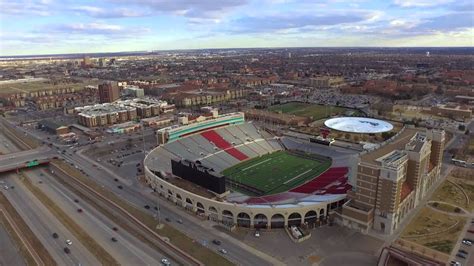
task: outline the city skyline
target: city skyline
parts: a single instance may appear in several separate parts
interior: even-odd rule
[[[218,48],[299,47],[356,47],[387,46],[392,47],[473,46],[473,5],[467,1],[452,1],[448,0],[430,1],[395,0],[384,3],[360,0],[352,1],[331,1],[253,0],[203,1],[182,0],[170,2],[158,0],[140,0],[131,4],[120,0],[98,1],[57,1],[51,0],[6,2],[2,0],[0,13],[1,33],[0,56],[40,54],[86,53],[158,50]]]

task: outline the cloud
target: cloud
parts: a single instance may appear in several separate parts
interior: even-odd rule
[[[394,0],[394,4],[398,6],[406,8],[419,7],[431,7],[444,5],[449,3],[456,2],[453,0]]]
[[[416,27],[417,30],[432,31],[452,31],[464,28],[474,28],[474,11],[467,12],[460,12],[443,15],[430,18],[427,19],[422,23]]]
[[[12,1],[0,0],[0,14],[11,15],[33,15],[46,16],[51,14],[51,6],[53,2],[48,0],[36,1],[26,0]]]
[[[106,18],[110,18],[133,17],[138,17],[150,15],[150,12],[144,11],[140,11],[136,9],[124,8],[116,8],[108,9],[100,7],[94,6],[90,6],[84,5],[86,6],[80,6],[72,7],[70,10],[77,13],[87,15],[91,17],[104,19]]]
[[[160,13],[168,13],[173,15],[198,18],[219,18],[238,7],[248,4],[248,0],[222,0],[218,1],[214,0],[140,0],[135,0],[132,4],[141,8],[145,7]],[[129,1],[121,0],[110,0],[113,2],[124,4],[129,4]]]
[[[348,23],[356,23],[364,21],[371,18],[370,14],[366,12],[354,12],[350,14],[329,14],[316,16],[308,15],[297,15],[293,14],[287,15],[281,15],[261,17],[244,17],[231,22],[233,26],[231,26],[230,32],[237,33],[251,33],[274,32],[318,27],[323,26],[331,26]]]
[[[70,24],[50,25],[42,29],[41,32],[49,33],[66,34],[91,35],[114,36],[130,36],[139,35],[150,32],[149,28],[139,27],[124,27],[120,25],[100,23],[73,23],[75,24]]]

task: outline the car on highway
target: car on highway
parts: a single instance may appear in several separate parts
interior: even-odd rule
[[[164,265],[168,266],[172,264],[171,263],[167,258],[163,258],[162,260],[161,258],[161,264]]]
[[[168,222],[171,222],[171,219],[167,217],[164,219]]]
[[[223,254],[227,254],[228,253],[227,250],[223,249],[220,249],[219,252]]]
[[[114,231],[118,231],[118,228],[116,227],[112,227],[113,232]]]
[[[53,233],[52,236],[53,238],[57,239],[58,238],[58,234],[57,233]]]
[[[4,187],[5,190],[8,190],[9,188],[6,184]]]
[[[82,213],[84,211],[80,208],[78,208],[77,211],[78,213]]]
[[[67,245],[72,245],[72,241],[68,239],[65,241]]]
[[[216,245],[221,245],[222,242],[219,240],[215,239],[211,242],[214,243]]]
[[[112,237],[111,240],[113,242],[117,242],[118,240],[114,237]]]
[[[68,254],[70,253],[70,249],[67,247],[65,247],[64,250],[65,253]]]
[[[177,219],[177,221],[179,224],[183,224],[183,223],[182,219]]]

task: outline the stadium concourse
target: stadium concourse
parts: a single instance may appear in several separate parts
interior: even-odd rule
[[[146,181],[163,196],[188,210],[213,220],[230,226],[261,227],[271,228],[304,224],[310,225],[325,221],[330,211],[343,204],[347,190],[352,189],[348,181],[349,170],[347,155],[333,151],[332,154],[317,152],[320,145],[300,142],[286,137],[280,138],[258,128],[251,122],[202,130],[157,147],[148,154],[145,160]],[[226,193],[216,194],[172,174],[171,160],[183,160],[205,167],[206,171],[218,175],[222,174],[226,179]],[[307,149],[313,147],[312,151]]]

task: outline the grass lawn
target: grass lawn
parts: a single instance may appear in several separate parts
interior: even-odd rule
[[[81,89],[88,85],[94,85],[98,84],[98,81],[90,81],[87,83],[65,83],[53,84],[48,81],[34,81],[32,82],[20,82],[16,83],[0,84],[0,94],[21,93],[26,93],[45,90],[54,89],[72,88],[77,89]]]
[[[287,191],[303,183],[308,180],[317,176],[330,167],[331,163],[330,160],[320,160],[305,158],[291,154],[285,151],[281,151],[255,158],[236,165],[223,171],[224,176],[237,182],[260,190],[267,194],[273,194]]]
[[[313,120],[318,120],[327,117],[329,117],[334,115],[343,114],[348,111],[353,109],[342,108],[344,107],[326,106],[320,105],[295,102],[286,103],[281,105],[275,105],[268,108],[268,110],[275,112],[279,112],[294,115],[311,118]],[[357,110],[353,110],[357,115],[358,111]]]
[[[474,182],[458,179],[454,181],[457,184],[464,190],[467,195],[469,199],[469,205],[464,207],[466,209],[472,212],[474,209]]]
[[[435,201],[446,202],[464,208],[468,208],[467,203],[464,195],[459,188],[452,184],[452,183],[445,181],[444,183],[439,186],[433,195],[431,199],[431,200]]]
[[[447,254],[450,254],[455,245],[464,226],[466,221],[466,217],[454,216],[448,216],[443,213],[435,211],[425,207],[416,216],[405,229],[401,236],[402,239],[408,240]]]

